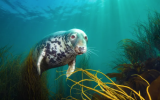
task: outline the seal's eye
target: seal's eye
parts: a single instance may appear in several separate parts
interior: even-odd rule
[[[75,39],[75,35],[71,35],[71,39]]]
[[[86,41],[88,39],[86,35],[85,37]]]

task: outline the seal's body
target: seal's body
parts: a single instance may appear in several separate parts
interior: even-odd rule
[[[86,52],[87,50],[87,43],[88,39],[86,34],[81,30],[77,29],[72,29],[68,31],[61,31],[51,34],[50,35],[46,37],[38,43],[37,44],[34,49],[33,52],[33,57],[34,63],[37,68],[37,69],[39,76],[42,72],[51,68],[54,68],[62,66],[68,64],[69,66],[68,70],[67,71],[67,77],[74,71],[75,67],[75,60],[77,55],[80,55]]]

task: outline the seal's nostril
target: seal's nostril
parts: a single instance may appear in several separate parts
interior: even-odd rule
[[[81,53],[84,49],[84,47],[79,47],[79,50]]]

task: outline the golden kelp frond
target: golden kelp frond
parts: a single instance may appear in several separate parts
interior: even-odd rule
[[[69,80],[73,82],[74,84],[71,86],[70,91],[70,96],[64,99],[72,98],[71,99],[77,99],[73,97],[72,97],[72,93],[71,93],[74,86],[77,85],[81,86],[81,90],[78,91],[81,91],[81,95],[82,99],[92,100],[91,99],[90,97],[89,99],[89,95],[92,95],[87,93],[87,90],[84,91],[83,87],[84,88],[85,88],[89,90],[91,90],[101,95],[102,100],[106,99],[117,100],[137,100],[136,96],[137,97],[141,99],[139,100],[145,100],[141,95],[139,91],[139,93],[134,90],[131,88],[127,86],[121,85],[119,85],[115,83],[107,76],[103,73],[99,71],[95,70],[89,69],[84,70],[80,68],[77,68],[74,73],[79,72],[81,71],[82,73],[82,80],[81,80],[77,82],[69,78],[66,79]],[[97,84],[94,88],[87,86],[83,85],[83,81],[84,83],[85,81],[89,81],[97,83]],[[97,77],[97,74],[101,74],[105,76],[110,82],[102,82],[102,80],[101,79]],[[130,90],[131,90],[134,95],[134,97],[132,97],[129,95],[122,89],[126,88]],[[138,75],[141,78],[146,82],[147,82],[148,86],[146,90],[149,98],[149,100],[151,100],[150,96],[148,92],[148,89],[150,85],[149,84],[145,79]],[[83,73],[87,75],[89,78],[87,79],[83,79]],[[116,88],[117,89],[109,87],[108,85],[114,85]],[[96,72],[96,74],[93,74],[90,72]],[[63,75],[59,76],[56,80],[60,77],[62,76]],[[100,90],[98,88],[99,86]],[[73,76],[73,73],[72,74]]]
[[[47,87],[46,83],[47,85],[46,73],[44,72],[42,76],[39,76],[37,73],[36,68],[33,63],[32,53],[33,51],[31,50],[28,56],[24,62],[23,63],[22,68],[22,72],[21,81],[22,79],[21,86],[22,86],[21,89],[22,90],[21,93],[22,99],[33,100],[48,100],[48,91]]]
[[[159,100],[160,98],[160,90],[159,92],[160,88],[160,84],[159,86],[160,82],[160,75],[158,78],[153,81],[150,85],[149,89],[148,90],[153,100]],[[149,99],[148,95],[146,95],[145,100],[149,100],[150,98]]]

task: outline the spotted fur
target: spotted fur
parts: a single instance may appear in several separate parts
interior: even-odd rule
[[[69,72],[73,72],[75,68],[75,61],[77,54],[74,49],[73,41],[70,41],[70,35],[74,32],[83,32],[81,33],[86,34],[82,31],[77,29],[73,30],[72,28],[72,31],[60,31],[52,34],[46,37],[38,43],[37,44],[34,49],[33,54],[34,63],[37,68],[37,69],[39,76],[42,72],[51,68],[54,68],[62,66],[68,64],[72,67],[67,70],[71,69],[73,70]]]

